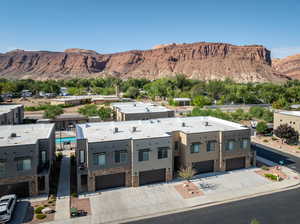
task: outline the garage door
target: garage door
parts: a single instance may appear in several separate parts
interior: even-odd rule
[[[23,198],[24,197],[29,197],[29,182],[20,182],[22,183],[10,184],[4,185],[0,185],[0,196],[6,195],[9,194],[15,194],[19,197]]]
[[[96,190],[100,190],[110,188],[121,187],[125,186],[125,173],[117,173],[115,174],[114,174],[98,176],[95,177],[95,188]]]
[[[196,174],[206,173],[213,172],[214,170],[214,160],[207,160],[209,161],[204,161],[192,163],[192,166],[193,168],[196,172]]]
[[[144,171],[139,173],[139,185],[143,185],[156,183],[161,182],[165,182],[166,170],[164,169],[156,169],[158,170]]]
[[[245,168],[245,157],[239,157],[241,158],[227,159],[226,162],[226,171],[235,170]]]

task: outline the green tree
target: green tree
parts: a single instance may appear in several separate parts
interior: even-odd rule
[[[112,114],[112,110],[109,108],[101,107],[98,111],[98,116],[99,116],[101,120],[106,120],[110,118],[111,118]]]
[[[263,114],[264,114],[265,110],[263,107],[255,106],[254,106],[250,108],[249,112],[251,115],[252,116],[256,118],[262,118]]]
[[[256,127],[256,130],[258,134],[265,134],[268,129],[268,127],[266,123],[267,122],[261,121],[260,123],[259,121]]]
[[[281,124],[274,130],[274,134],[278,137],[284,140],[289,144],[292,144],[298,142],[299,134],[295,129],[287,124]]]
[[[87,116],[97,116],[98,114],[98,109],[96,105],[94,104],[87,104],[89,105],[84,105],[84,106],[78,109],[78,111],[79,113],[84,115]]]
[[[132,86],[128,88],[125,94],[126,97],[133,98],[133,99],[137,98],[137,97],[139,94],[139,89],[135,87]]]
[[[260,222],[256,219],[252,219],[250,224],[260,224]]]
[[[59,106],[55,105],[48,105],[44,112],[43,116],[45,117],[43,118],[55,119],[55,118],[63,113],[63,108]]]
[[[206,105],[211,105],[212,103],[212,102],[211,98],[210,98],[206,96],[197,96],[195,97],[194,97],[192,101],[193,105],[197,106],[201,108]]]

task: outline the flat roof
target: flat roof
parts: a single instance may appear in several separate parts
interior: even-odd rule
[[[147,113],[152,113],[163,112],[174,111],[170,109],[163,106],[152,103],[136,102],[122,102],[120,103],[112,103],[111,106],[120,110],[120,112],[127,114]]]
[[[164,118],[149,120],[126,121],[112,122],[102,122],[82,124],[76,125],[77,137],[79,139],[88,139],[88,142],[100,142],[130,139],[140,139],[151,138],[166,137],[170,136],[170,132],[176,131],[180,131],[187,134],[192,133],[199,133],[217,131],[245,130],[249,128],[239,124],[209,116],[199,116],[197,117],[188,117],[180,118],[176,117],[172,118]],[[137,131],[132,131],[134,126]],[[209,124],[206,126],[206,121]],[[117,132],[115,131],[117,127]]]
[[[24,106],[20,104],[12,105],[6,104],[8,105],[0,105],[0,115],[3,114],[10,112],[10,111],[19,107],[20,107]]]
[[[278,112],[278,113],[286,115],[295,116],[299,116],[300,118],[300,111],[282,111]]]
[[[36,143],[38,139],[46,139],[50,137],[51,132],[54,127],[54,124],[25,124],[21,125],[5,125],[1,126],[0,131],[0,147],[10,146],[15,145],[23,145],[34,144]],[[11,133],[16,133],[16,137],[11,137]]]

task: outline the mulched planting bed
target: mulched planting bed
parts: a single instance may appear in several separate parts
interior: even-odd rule
[[[288,178],[286,174],[281,171],[283,170],[276,168],[278,167],[268,167],[269,170],[265,170],[263,169],[256,171],[255,172],[260,175],[270,180],[272,179],[266,177],[265,175],[268,174],[276,175],[276,176],[278,175],[279,176],[281,180],[287,179]]]
[[[176,185],[175,184],[175,188],[180,195],[185,199],[193,198],[196,197],[204,195],[204,194],[194,183],[190,182],[184,182],[184,183]]]
[[[54,220],[55,212],[50,214],[46,214],[46,217],[43,219],[37,219],[37,214],[34,213],[34,211],[37,207],[42,206],[46,206],[54,210],[55,210],[55,200],[53,203],[49,203],[49,201],[45,200],[47,201],[31,202],[27,209],[27,213],[25,218],[23,222],[24,223],[31,224],[35,224],[40,223],[53,221]]]

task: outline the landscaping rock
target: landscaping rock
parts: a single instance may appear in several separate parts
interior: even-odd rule
[[[50,214],[56,211],[54,211],[54,210],[48,207],[45,208],[41,211],[43,215],[44,214]]]

